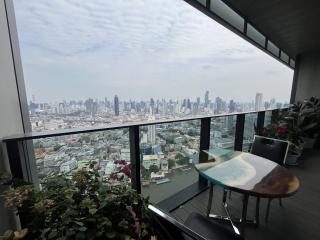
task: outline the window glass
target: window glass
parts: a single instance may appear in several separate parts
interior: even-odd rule
[[[267,47],[268,51],[272,53],[273,55],[278,56],[279,56],[279,49],[275,44],[268,40]]]
[[[247,36],[263,47],[265,46],[265,41],[266,39],[264,35],[262,34],[251,25],[249,24],[247,24]]]
[[[191,121],[166,124],[149,125],[141,128],[140,134],[141,138],[140,144],[141,154],[141,171],[142,193],[150,198],[153,203],[158,203],[174,194],[198,181],[198,174],[192,165],[192,161],[197,161],[199,156],[200,128],[200,120]]]
[[[289,62],[289,57],[285,52],[281,51],[281,55],[280,56],[281,60],[282,60],[287,63]]]
[[[211,2],[210,9],[215,13],[233,26],[239,30],[243,32],[244,26],[244,20],[240,15],[235,12],[222,1],[220,0],[211,0]]]
[[[210,148],[219,148],[230,149],[234,149],[235,133],[236,120],[236,116],[227,116],[223,117],[216,117],[211,119],[211,123],[210,144]]]

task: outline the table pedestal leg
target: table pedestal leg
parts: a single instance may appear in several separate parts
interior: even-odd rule
[[[212,205],[213,191],[213,185],[214,184],[210,183],[209,197],[208,201],[207,212],[207,217],[209,217],[211,210]]]
[[[242,234],[243,234],[245,230],[245,226],[247,222],[247,211],[248,203],[249,195],[245,194],[243,197],[243,202],[242,217],[241,216],[242,220],[241,225]]]

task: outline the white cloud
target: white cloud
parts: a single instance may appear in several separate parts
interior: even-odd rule
[[[201,95],[207,89],[227,98],[237,98],[241,100],[252,99],[256,91],[263,91],[268,96],[284,99],[288,99],[292,74],[290,70],[204,15],[181,0],[55,0],[15,0],[17,22],[26,79],[28,95],[35,94],[45,100],[74,97],[75,98],[87,97],[91,94],[101,97],[118,93],[129,98],[147,98],[156,94],[170,98]],[[238,85],[252,90],[251,96],[239,94]],[[182,92],[177,93],[167,87],[173,83],[184,87]],[[273,89],[276,82],[282,91],[280,96],[275,95]],[[79,87],[71,94],[66,94],[71,87],[70,82]],[[259,89],[267,80],[269,87]],[[132,89],[128,91],[123,87],[131,84]],[[62,86],[66,89],[58,91]],[[276,74],[266,74],[272,71]]]

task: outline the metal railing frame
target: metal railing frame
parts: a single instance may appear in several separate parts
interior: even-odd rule
[[[210,146],[210,135],[211,119],[232,116],[236,116],[234,149],[240,151],[242,150],[244,132],[245,116],[249,114],[257,114],[256,126],[259,132],[264,126],[265,116],[265,112],[272,112],[272,114],[277,114],[277,109],[273,109],[271,110],[257,111],[216,115],[200,117],[175,119],[164,121],[158,121],[135,123],[109,126],[97,128],[97,127],[80,129],[67,129],[56,131],[35,132],[6,137],[2,140],[5,144],[8,154],[9,161],[12,174],[14,177],[38,183],[36,173],[30,170],[35,164],[35,158],[30,158],[30,155],[26,151],[25,143],[35,139],[46,138],[78,134],[106,131],[125,128],[129,129],[130,160],[132,169],[132,175],[131,179],[132,183],[132,188],[141,194],[141,178],[140,173],[142,158],[141,160],[140,147],[140,127],[143,126],[161,124],[167,124],[179,122],[184,122],[198,120],[200,121],[200,134],[199,161],[204,162],[208,160],[201,154],[202,150],[208,149]],[[183,190],[163,201],[163,206],[167,206],[167,208],[173,209],[180,204],[195,196],[207,188],[208,185],[206,180],[199,175],[199,181],[193,185],[189,186],[189,190]]]

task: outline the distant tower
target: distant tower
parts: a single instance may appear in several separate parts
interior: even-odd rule
[[[262,109],[263,94],[261,93],[256,93],[255,104],[255,111],[263,110]]]
[[[156,142],[156,136],[155,125],[148,125],[147,138],[147,142],[152,145],[154,145]]]
[[[115,116],[119,116],[119,99],[117,95],[115,95],[114,100],[114,104]]]
[[[32,95],[32,102],[35,103],[36,101],[35,95]]]
[[[151,98],[150,101],[150,111],[152,115],[155,113],[155,102],[153,98]]]
[[[208,107],[209,101],[209,91],[206,91],[205,96],[205,100],[204,98],[205,103],[205,107]]]
[[[229,107],[229,112],[232,113],[236,111],[236,102],[235,104],[234,100],[230,100]]]

